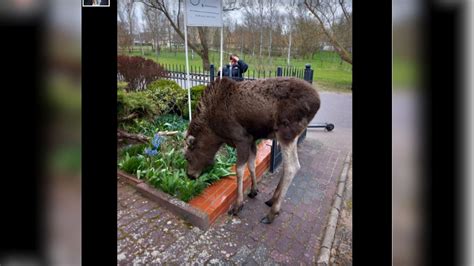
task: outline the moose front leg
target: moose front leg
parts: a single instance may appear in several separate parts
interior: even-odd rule
[[[283,175],[280,181],[272,199],[265,204],[271,206],[271,210],[265,217],[261,219],[261,223],[268,224],[272,223],[276,216],[279,214],[282,202],[291,183],[293,178],[300,168],[300,165],[298,161],[297,150],[297,138],[288,144],[282,144],[283,166]]]
[[[248,161],[249,153],[249,145],[237,145],[237,161],[236,165],[237,179],[237,184],[238,188],[237,195],[237,200],[235,204],[231,210],[230,209],[229,214],[236,215],[238,214],[243,207],[243,176],[246,162]]]
[[[252,142],[251,146],[250,147],[250,151],[247,165],[251,176],[252,181],[252,185],[250,193],[247,195],[251,198],[255,198],[257,196],[258,192],[256,176],[255,168],[256,160],[256,156],[257,150],[255,142]]]

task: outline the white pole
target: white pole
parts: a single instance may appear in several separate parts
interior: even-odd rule
[[[220,75],[220,79],[222,79],[223,69],[223,30],[224,26],[222,23],[221,30],[221,34],[220,51],[220,62],[221,68]],[[221,8],[223,8],[223,5],[222,0],[221,1]],[[222,19],[222,13],[224,12],[221,12],[221,21]]]
[[[189,120],[191,123],[192,118],[191,107],[191,102],[190,83],[189,70],[188,51],[187,32],[187,15],[185,11],[184,13],[184,25],[185,45],[185,51],[186,63],[186,67],[187,81],[186,81],[188,93],[188,98],[189,116]],[[185,2],[185,9],[186,11],[187,0],[183,2]]]

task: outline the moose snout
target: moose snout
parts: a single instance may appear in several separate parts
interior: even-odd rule
[[[187,175],[189,179],[193,180],[197,179],[197,176],[189,173],[188,171]]]

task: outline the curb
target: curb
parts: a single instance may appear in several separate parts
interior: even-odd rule
[[[349,152],[346,157],[343,170],[339,178],[337,190],[334,199],[326,228],[321,246],[320,251],[317,262],[317,266],[325,266],[329,265],[330,254],[335,235],[337,225],[341,208],[342,200],[350,165],[351,165],[351,153]]]
[[[150,199],[155,202],[156,202],[170,211],[188,221],[203,230],[207,230],[210,225],[208,215],[204,212],[187,203],[173,197],[163,192],[132,176],[122,171],[118,170],[117,175],[130,185],[132,185],[136,190]]]

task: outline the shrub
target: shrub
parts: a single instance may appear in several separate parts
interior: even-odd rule
[[[191,106],[193,113],[196,108],[197,104],[199,101],[201,97],[203,92],[207,86],[205,85],[198,85],[191,88]],[[187,108],[184,110],[183,115],[184,118],[189,119],[189,110],[188,108],[186,104],[186,106]]]
[[[126,89],[128,85],[128,84],[127,82],[119,81],[117,84],[117,89],[120,90],[126,90]]]
[[[186,90],[182,89],[176,82],[169,80],[158,80],[151,83],[148,87],[147,91],[160,110],[160,114],[170,114],[168,113],[176,114],[182,116],[184,111],[187,106],[187,94]]]
[[[148,93],[144,91],[138,92],[127,92],[124,90],[117,90],[117,112],[119,117],[124,117],[129,115],[135,113],[140,116],[150,116],[156,114],[159,110],[157,106],[153,101],[153,100]]]
[[[137,56],[129,57],[130,56],[119,55],[117,58],[117,68],[118,72],[124,79],[128,84],[127,90],[142,90],[146,88],[150,83],[156,80],[167,76],[167,73],[163,67],[152,60]]]
[[[191,96],[192,100],[194,100],[198,101],[202,95],[203,91],[205,90],[207,86],[205,85],[196,85],[198,86],[191,87]]]

